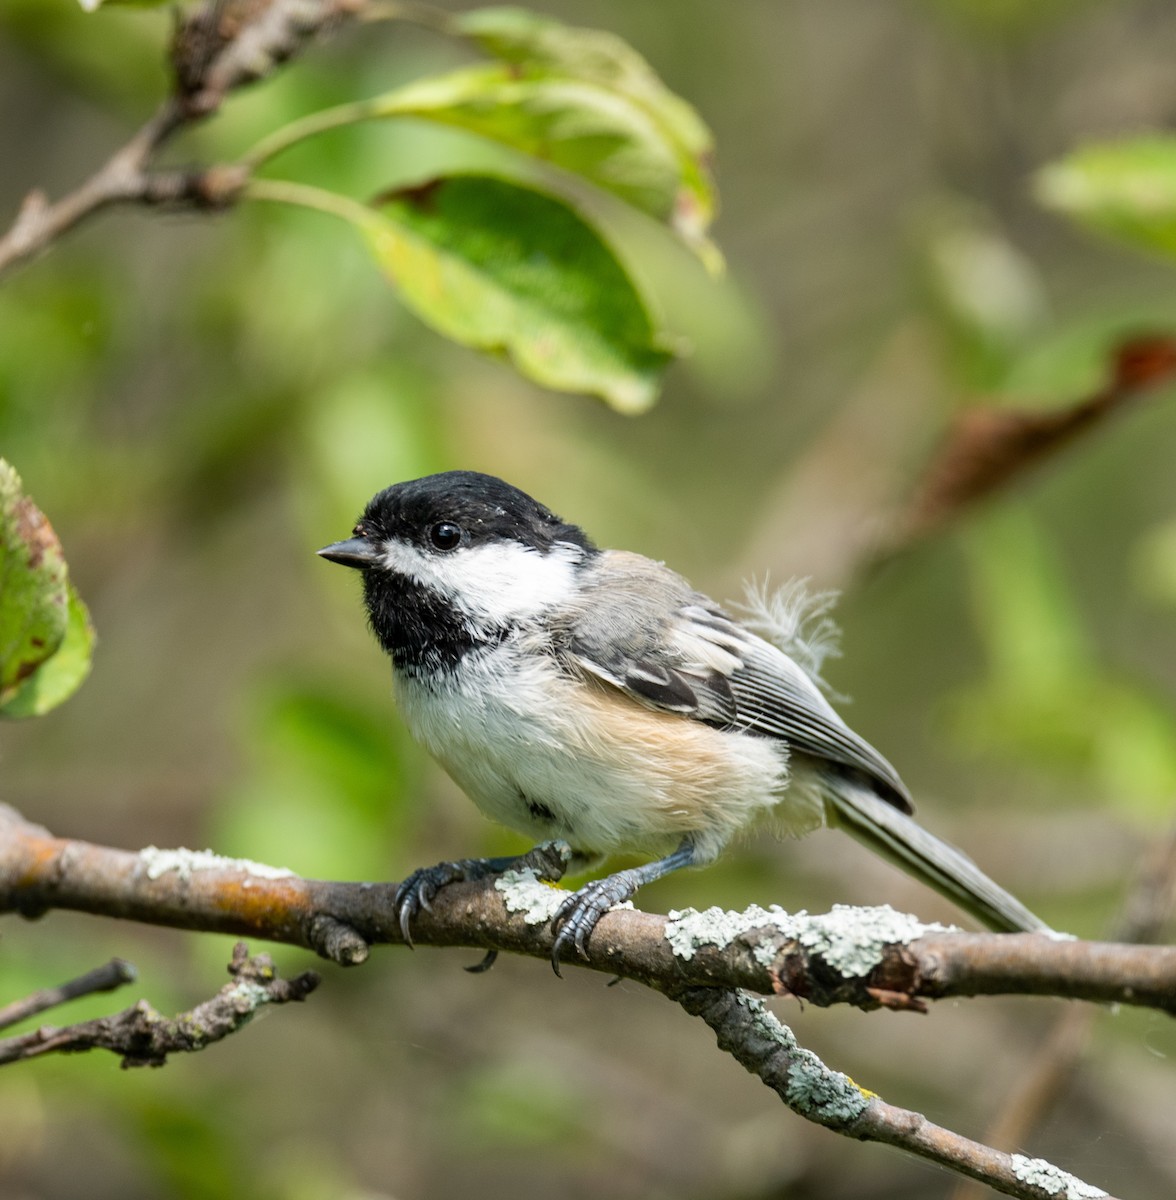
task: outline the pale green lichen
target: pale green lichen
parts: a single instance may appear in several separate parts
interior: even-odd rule
[[[263,985],[251,980],[237,980],[229,991],[229,997],[235,1002],[234,1007],[237,1012],[251,1015],[263,1006],[271,1002],[273,998],[269,990]]]
[[[783,922],[793,919],[785,910],[775,905],[769,910],[754,905],[741,912],[726,910],[716,906],[703,911],[692,909],[670,911],[664,935],[675,955],[687,961],[693,958],[698,949],[707,946],[726,948],[739,936],[753,929],[765,927],[781,927]]]
[[[1031,1158],[1018,1154],[1012,1154],[1013,1172],[1020,1181],[1043,1191],[1062,1200],[1096,1200],[1107,1195],[1105,1191],[1080,1180],[1043,1159]]]
[[[752,1014],[757,1033],[779,1045],[788,1057],[783,1099],[796,1111],[830,1126],[845,1127],[858,1118],[870,1102],[871,1095],[843,1073],[833,1070],[821,1061],[817,1055],[798,1044],[792,1031],[775,1017],[760,1000],[745,993],[739,993],[738,1000]]]
[[[275,867],[245,859],[230,858],[216,854],[210,850],[196,851],[183,848],[165,849],[149,846],[139,852],[139,858],[146,868],[148,879],[157,879],[170,872],[174,872],[186,880],[194,873],[207,870],[233,870],[242,871],[257,878],[272,879],[292,877],[294,873],[288,869]]]
[[[529,868],[518,870],[509,870],[502,873],[495,881],[494,887],[503,895],[507,911],[522,914],[527,925],[542,925],[550,922],[570,893],[539,879],[535,871]]]
[[[954,927],[920,922],[914,917],[885,906],[861,908],[836,904],[829,913],[812,915],[804,911],[792,914],[775,905],[768,910],[755,905],[742,912],[730,912],[715,907],[700,913],[693,909],[671,912],[665,935],[675,955],[689,961],[701,946],[727,947],[738,937],[754,930],[770,929],[778,936],[760,939],[751,951],[758,964],[768,969],[775,961],[778,941],[794,940],[810,952],[818,955],[847,978],[863,977],[881,962],[886,945],[906,944],[926,934],[952,931]]]

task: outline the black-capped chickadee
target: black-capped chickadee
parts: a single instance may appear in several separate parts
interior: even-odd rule
[[[799,835],[825,823],[840,826],[998,931],[1043,930],[1046,926],[959,851],[929,834],[912,819],[910,794],[891,764],[845,724],[823,695],[815,669],[766,597],[740,622],[662,564],[635,553],[600,549],[580,530],[500,478],[455,470],[395,485],[374,496],[349,537],[317,552],[328,560],[361,570],[370,628],[392,660],[396,702],[411,731],[486,815],[539,840],[564,839],[583,864],[619,852],[651,855],[653,861],[594,881],[569,896],[557,915],[553,965],[569,945],[585,956],[587,940],[603,912],[678,867],[709,864],[752,819],[769,812],[783,832]],[[451,861],[413,873],[395,897],[407,941],[412,918],[445,883],[502,871],[513,859]]]

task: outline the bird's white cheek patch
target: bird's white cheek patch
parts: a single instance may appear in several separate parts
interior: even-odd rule
[[[476,623],[500,626],[539,615],[572,599],[575,588],[575,567],[583,555],[579,547],[558,545],[545,554],[513,542],[495,542],[457,550],[453,553],[435,555],[397,539],[384,543],[384,565],[389,571],[409,577],[439,594]]]

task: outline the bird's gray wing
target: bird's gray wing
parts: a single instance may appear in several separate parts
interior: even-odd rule
[[[640,595],[629,596],[626,606],[610,604],[587,621],[578,621],[567,642],[566,654],[580,671],[620,689],[645,706],[695,719],[712,725],[782,739],[793,750],[859,773],[877,785],[880,796],[904,811],[911,811],[909,792],[889,762],[845,724],[804,671],[784,653],[745,628],[702,595],[687,590],[683,582],[682,602],[667,621],[664,606],[642,605]]]
[[[738,724],[756,732],[784,739],[793,749],[863,774],[879,787],[880,796],[905,812],[913,811],[909,791],[892,765],[872,746],[847,726],[805,673],[775,646],[747,633],[747,645],[740,668],[729,679],[739,716]]]

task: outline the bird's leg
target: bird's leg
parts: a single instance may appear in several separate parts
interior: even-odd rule
[[[441,888],[455,882],[474,881],[501,874],[514,867],[531,867],[541,879],[558,882],[574,855],[567,843],[558,840],[540,844],[522,856],[454,860],[415,870],[398,886],[392,901],[406,945],[412,947],[411,922],[422,910],[431,912],[431,903]]]
[[[561,955],[569,945],[574,946],[581,958],[588,959],[587,941],[601,916],[614,906],[628,900],[642,887],[678,869],[693,865],[698,861],[693,840],[686,839],[674,852],[663,858],[635,868],[626,869],[591,882],[567,898],[556,914],[552,923],[556,935],[552,950],[551,961],[556,974],[560,975],[559,966]]]

